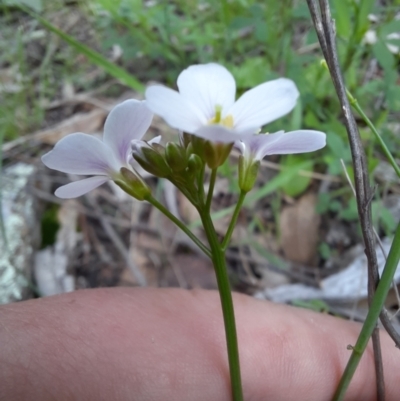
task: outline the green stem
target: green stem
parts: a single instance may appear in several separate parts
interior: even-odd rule
[[[181,221],[164,207],[161,203],[157,201],[154,197],[150,195],[146,200],[155,207],[167,217],[181,229],[206,255],[212,259],[212,255],[209,249],[198,239],[196,235],[191,232],[184,224],[182,221]]]
[[[360,115],[364,121],[372,131],[379,143],[385,155],[399,177],[400,177],[400,169],[388,148],[380,135],[374,125],[364,112],[360,106],[356,98],[354,98],[350,92],[346,89],[348,99],[350,103],[353,107]]]
[[[224,252],[227,248],[233,232],[235,226],[242,206],[244,202],[247,192],[241,191],[239,198],[234,211],[233,215],[226,233],[222,243],[221,247]]]
[[[208,210],[204,209],[199,211],[202,222],[211,248],[213,265],[215,269],[222,308],[225,328],[231,383],[233,401],[243,401],[241,378],[236,327],[233,305],[232,296],[227,271],[224,251],[221,248]]]
[[[205,209],[208,213],[210,211],[213,194],[216,180],[217,174],[217,168],[215,168],[211,170],[211,174],[209,186],[206,203]]]
[[[200,172],[197,183],[200,202],[204,202],[204,174],[206,170],[206,166],[204,162]]]
[[[342,400],[356,370],[362,356],[368,344],[370,338],[375,327],[384,304],[400,259],[400,223],[397,227],[393,241],[382,275],[371,303],[369,311],[356,343],[353,349],[352,354],[346,367],[334,396],[333,401],[338,401]]]

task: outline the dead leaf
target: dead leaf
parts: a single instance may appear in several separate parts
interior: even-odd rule
[[[40,141],[46,144],[53,145],[65,136],[71,133],[76,132],[92,133],[100,131],[108,111],[98,108],[97,108],[87,113],[78,113],[56,125],[48,129],[39,131],[29,135],[23,136],[13,141],[8,142],[2,146],[2,151],[6,152],[19,145],[31,140]]]
[[[282,210],[280,218],[281,246],[287,259],[299,263],[311,265],[315,262],[317,253],[318,233],[320,222],[320,217],[316,212],[316,195],[311,193],[305,195],[293,206],[287,206]]]

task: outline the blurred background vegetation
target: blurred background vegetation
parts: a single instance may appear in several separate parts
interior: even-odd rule
[[[267,182],[261,182],[256,194],[268,194],[274,189],[279,190],[271,205],[272,215],[278,220],[281,201],[298,197],[311,189],[318,195],[317,210],[319,214],[356,226],[357,218],[356,202],[346,181],[339,158],[343,159],[351,176],[351,159],[345,128],[341,122],[339,105],[329,75],[321,65],[322,56],[305,1],[293,0],[268,1],[242,0],[174,0],[87,0],[77,1],[3,0],[0,9],[0,140],[6,142],[57,122],[58,115],[47,112],[45,106],[69,92],[77,93],[93,90],[113,79],[121,79],[124,84],[140,92],[149,81],[161,81],[173,87],[180,71],[191,64],[213,62],[222,63],[233,73],[240,93],[262,82],[282,76],[292,79],[298,86],[301,97],[294,111],[288,116],[268,126],[269,132],[307,128],[327,132],[328,146],[317,154],[288,156],[274,160],[284,167],[274,179],[276,184],[272,189]],[[332,0],[331,5],[336,23],[338,48],[347,86],[378,129],[396,159],[400,157],[400,83],[399,79],[400,31],[400,0]],[[390,235],[397,225],[392,212],[381,204],[386,193],[398,193],[398,183],[390,177],[377,190],[373,205],[375,220],[382,235]],[[373,135],[360,118],[359,127],[368,157],[368,165],[373,179],[380,182],[375,172],[384,159]],[[311,174],[292,174],[299,169],[338,178],[322,187],[314,185]],[[323,237],[319,244],[319,260],[327,260],[335,250]],[[231,182],[230,189],[236,191],[233,178],[236,168],[233,164],[224,167],[222,172]],[[263,229],[255,217],[249,229]]]

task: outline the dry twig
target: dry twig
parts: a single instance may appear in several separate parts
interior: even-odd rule
[[[360,222],[365,246],[365,251],[368,262],[368,298],[370,303],[379,280],[379,276],[375,246],[375,240],[373,230],[371,210],[371,202],[373,195],[369,183],[368,169],[366,163],[365,153],[363,148],[355,119],[351,111],[351,107],[347,97],[344,81],[338,59],[336,48],[334,24],[331,17],[328,0],[320,0],[320,13],[315,0],[307,0],[308,5],[317,34],[323,54],[327,63],[343,112],[344,121],[348,134],[352,156],[354,172],[356,195]],[[379,338],[379,332],[376,327],[372,336],[375,360],[375,367],[377,379],[377,396],[378,400],[385,400],[385,394],[382,359]],[[381,320],[387,330],[393,332],[393,327],[389,319],[383,314],[381,314]]]

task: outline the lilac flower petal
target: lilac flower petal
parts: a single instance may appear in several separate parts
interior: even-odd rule
[[[160,135],[158,136],[157,136],[148,141],[148,145],[149,143],[150,145],[154,143],[158,143],[157,144],[161,142],[162,136]]]
[[[251,129],[255,130],[268,123],[279,118],[288,113],[294,108],[299,94],[294,82],[288,79],[282,78],[264,83],[244,93],[230,109],[227,113],[233,116],[235,130],[239,131],[243,131]]]
[[[147,88],[145,96],[146,96],[146,103],[150,110],[164,119],[171,127],[190,133],[194,133],[197,129],[206,124],[208,121],[205,115],[194,105],[177,92],[163,86],[158,85]]]
[[[179,76],[177,82],[180,94],[186,99],[197,106],[201,110],[207,121],[211,119],[215,116],[216,106],[222,107],[222,114],[228,110],[233,104],[235,100],[236,86],[235,81],[231,73],[224,67],[218,64],[212,63],[207,64],[191,66],[183,71]]]
[[[206,125],[197,130],[194,134],[195,135],[211,141],[217,142],[230,143],[235,142],[240,139],[245,139],[251,137],[253,137],[255,133],[255,129],[250,129],[239,132],[233,129],[228,128],[222,125]]]
[[[284,131],[280,131],[273,134],[258,134],[249,136],[239,141],[236,141],[234,146],[238,149],[243,156],[247,157],[251,157],[255,159],[260,160],[264,157],[263,153],[265,149],[267,149],[284,134]]]
[[[148,129],[152,121],[153,115],[144,102],[131,99],[132,100],[127,100],[113,108],[106,120],[104,128],[104,143],[113,151],[115,156],[122,165],[126,165],[128,156],[130,152],[130,145],[132,140],[142,138]]]
[[[236,140],[234,144],[234,148],[236,148],[241,154],[241,155],[245,156],[247,155],[247,151],[248,147],[242,140]]]
[[[42,162],[49,168],[63,172],[81,175],[106,175],[113,171],[119,171],[120,166],[108,147],[100,140],[93,136],[81,133],[76,133],[67,136],[60,140],[50,152],[42,156]]]
[[[65,199],[69,199],[78,197],[85,194],[94,189],[98,187],[110,179],[109,177],[105,176],[96,176],[76,181],[66,185],[60,187],[55,191],[55,195],[60,198]]]
[[[230,143],[235,142],[239,137],[233,130],[220,125],[208,125],[202,127],[193,134],[205,139],[215,142]]]
[[[326,145],[326,136],[323,132],[308,130],[299,130],[286,133],[279,133],[267,135],[260,135],[262,141],[258,144],[257,155],[257,159],[261,159],[268,155],[277,154],[293,154],[310,152],[318,150],[322,148]]]

